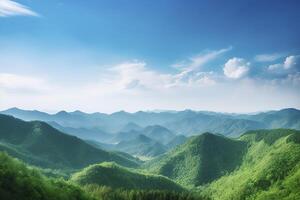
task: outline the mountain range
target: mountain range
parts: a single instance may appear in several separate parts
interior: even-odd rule
[[[76,120],[81,123],[80,118],[84,116],[88,122],[91,115],[77,111],[72,113],[62,112],[55,117],[57,121],[25,121],[8,115],[0,114],[0,199],[41,199],[158,199],[212,199],[216,200],[247,199],[300,199],[300,141],[299,120],[299,111],[295,109],[285,109],[278,111],[272,111],[250,115],[242,114],[228,114],[190,111],[184,111],[177,113],[149,113],[160,117],[181,116],[181,120],[177,119],[177,126],[181,127],[180,123],[198,126],[207,125],[209,120],[214,123],[218,122],[228,129],[227,120],[241,122],[241,127],[236,124],[230,127],[240,131],[245,127],[243,122],[255,122],[268,125],[268,129],[263,129],[247,131],[233,138],[225,135],[208,132],[182,135],[168,127],[169,121],[163,125],[157,124],[141,124],[142,119],[132,122],[125,119],[129,115],[148,115],[142,112],[133,114],[124,112],[114,113],[112,117],[120,123],[120,132],[102,132],[109,135],[107,140],[115,143],[102,143],[91,138],[84,140],[69,133],[60,131],[52,126],[83,130],[82,135],[87,130],[94,130],[95,138],[102,129],[96,126],[92,127],[70,127]],[[131,155],[152,157],[153,159],[142,161]],[[37,112],[37,116],[49,116],[49,114]],[[66,180],[56,179],[60,176]],[[12,158],[21,159],[24,163]],[[152,118],[152,122],[159,118]],[[205,115],[208,121],[203,120]],[[64,122],[65,126],[58,122]],[[195,116],[190,118],[186,115]]]
[[[27,121],[34,120],[38,120],[47,122],[53,125],[60,130],[79,136],[84,139],[93,139],[102,142],[108,140],[108,134],[123,132],[138,131],[145,127],[159,125],[166,128],[175,134],[180,134],[188,136],[208,132],[221,134],[232,137],[236,137],[249,130],[280,128],[285,128],[300,129],[300,111],[296,109],[290,108],[274,111],[262,112],[254,114],[236,114],[186,110],[182,111],[148,112],[141,111],[134,113],[129,113],[122,111],[110,114],[98,113],[92,113],[90,114],[79,111],[70,112],[62,111],[55,114],[50,114],[38,111],[23,110],[16,108],[11,108],[0,113],[10,115]]]

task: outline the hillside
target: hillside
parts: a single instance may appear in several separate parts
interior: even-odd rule
[[[165,154],[158,158],[146,163],[143,167],[151,172],[169,177],[179,183],[188,186],[196,186],[210,182],[235,169],[242,161],[243,154],[245,153],[246,147],[245,142],[229,139],[222,136],[218,136],[209,133],[205,133],[201,135],[192,137],[185,143],[177,147],[173,150]]]
[[[7,151],[10,154],[24,160],[29,163],[45,167],[60,168],[81,168],[91,164],[106,161],[112,161],[127,166],[133,167],[139,165],[131,160],[130,160],[119,154],[98,149],[73,136],[68,135],[61,132],[47,124],[46,123],[37,121],[27,122],[5,115],[0,115],[0,149]]]
[[[246,133],[239,140],[247,142],[249,147],[241,165],[238,169],[231,173],[220,178],[203,190],[215,199],[225,200],[236,199],[300,199],[300,145],[300,131],[279,129],[277,130],[268,130],[254,131]]]
[[[49,179],[41,175],[38,170],[31,169],[27,168],[24,164],[15,159],[13,159],[7,155],[0,152],[0,199],[14,200],[20,199],[24,200],[43,199],[49,199],[64,200],[68,199],[85,200],[93,200],[83,190],[77,187],[67,183],[61,180],[55,180]]]
[[[71,181],[75,183],[80,185],[84,185],[95,184],[101,186],[106,186],[114,188],[133,189],[152,189],[163,190],[182,191],[184,190],[181,186],[162,176],[153,175],[137,173],[113,163],[104,163],[92,165],[86,168],[75,174],[71,177]]]
[[[114,200],[144,199],[167,200],[171,199],[174,200],[208,200],[208,198],[203,197],[198,194],[193,194],[183,191],[181,188],[171,181],[164,178],[150,178],[150,180],[157,180],[162,184],[166,183],[167,184],[171,183],[174,187],[174,189],[178,189],[181,191],[153,190],[152,188],[145,190],[136,190],[120,189],[103,186],[92,185],[82,186],[76,186],[69,181],[68,182],[61,179],[48,178],[42,175],[38,169],[34,169],[15,159],[14,159],[7,155],[0,152],[0,199],[15,200],[71,200],[101,200],[105,199]],[[152,182],[147,180],[146,182],[150,183]]]

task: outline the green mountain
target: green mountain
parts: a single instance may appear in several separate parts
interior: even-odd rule
[[[133,189],[153,189],[162,190],[183,191],[184,189],[180,186],[169,179],[165,177],[157,175],[142,174],[120,166],[114,163],[103,163],[99,164],[92,165],[86,168],[75,174],[71,177],[71,181],[79,185],[84,185],[95,184],[101,186],[106,186],[114,188]]]
[[[61,132],[47,124],[46,123],[37,121],[27,122],[5,115],[0,115],[0,150],[5,151],[12,155],[32,164],[45,167],[58,168],[70,168],[72,169],[81,168],[91,164],[107,161],[113,161],[122,165],[133,167],[138,165],[138,163],[128,159],[121,155],[113,152],[109,152],[96,148],[73,136],[68,135]]]
[[[143,169],[152,173],[164,175],[183,185],[190,187],[198,186],[198,190],[211,197],[216,200],[243,199],[300,199],[300,131],[288,129],[275,129],[273,130],[260,130],[247,132],[237,139],[230,139],[223,136],[215,135],[208,133],[198,136],[192,137],[184,144],[163,155],[144,164]]]
[[[116,145],[115,144],[114,149],[128,153],[132,155],[154,157],[161,154],[165,153],[167,150],[166,146],[165,146],[154,140],[144,135],[138,135],[135,139],[127,141],[122,141]]]
[[[277,130],[270,130],[252,131],[244,134],[240,139],[241,141],[245,141],[248,146],[247,152],[244,156],[242,164],[235,171],[224,176],[214,182],[204,189],[204,191],[215,199],[225,200],[234,199],[286,199],[300,199],[300,131],[279,129]]]
[[[7,155],[0,152],[0,199],[7,200],[76,200],[124,200],[137,199],[174,200],[207,200],[209,199],[189,192],[182,191],[182,188],[166,178],[156,176],[152,176],[149,180],[145,180],[137,174],[131,176],[137,177],[136,181],[143,180],[148,183],[150,188],[146,190],[135,190],[111,188],[111,187],[94,185],[76,186],[69,181],[65,181],[61,179],[47,178],[40,173],[39,169],[28,167],[23,163]],[[164,185],[166,189],[170,189],[169,191],[165,190],[153,190],[150,184],[156,184],[158,183]],[[150,175],[143,175],[148,178]],[[174,188],[178,191],[173,191]]]
[[[84,191],[77,187],[73,185],[69,184],[62,180],[57,180],[49,179],[41,175],[38,170],[34,169],[29,169],[26,165],[15,159],[13,159],[7,155],[0,152],[0,199],[7,200],[16,200],[20,199],[25,200],[37,200],[41,199],[50,200],[64,200],[68,199],[85,200],[91,199]]]
[[[201,135],[192,137],[185,143],[179,146],[167,153],[145,164],[144,167],[149,171],[156,174],[160,174],[168,177],[183,185],[190,186],[196,186],[208,183],[234,170],[242,161],[243,156],[246,150],[246,146],[245,142],[226,138],[222,136],[218,136],[210,133],[205,133]]]

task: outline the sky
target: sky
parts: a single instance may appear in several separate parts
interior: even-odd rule
[[[210,0],[97,0],[78,1],[68,0],[0,0],[0,110],[15,107],[40,110],[49,112],[81,110],[88,112],[103,112],[110,113],[122,110],[133,112],[141,110],[182,110],[186,109],[244,113],[285,108],[289,107],[300,108],[300,0],[243,0],[239,1],[231,0],[224,1]]]

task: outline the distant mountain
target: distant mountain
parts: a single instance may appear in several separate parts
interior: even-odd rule
[[[146,168],[151,172],[169,177],[170,178],[181,184],[189,186],[196,186],[208,183],[234,170],[241,162],[246,149],[246,144],[242,141],[233,140],[220,136],[208,133],[201,134],[203,135],[191,137],[187,142],[171,151],[145,164]]]
[[[148,189],[180,191],[184,190],[183,188],[169,179],[165,177],[161,176],[138,173],[128,169],[120,166],[114,163],[104,163],[92,165],[88,167],[73,175],[70,181],[80,185],[88,185],[92,184],[102,186],[107,186],[112,188],[135,189]]]
[[[158,142],[144,135],[138,135],[137,137],[132,140],[126,141],[122,141],[116,145],[115,144],[114,149],[128,153],[132,155],[145,156],[150,157],[154,157],[161,154],[165,153],[167,150],[167,148],[165,146]]]
[[[138,130],[133,130],[126,132],[120,132],[115,135],[111,141],[114,143],[118,143],[123,141],[127,141],[135,139],[136,137],[140,135],[144,135],[160,143],[165,144],[166,144],[172,140],[175,136],[176,135],[166,128],[158,125],[154,125],[152,126],[148,126],[142,129]]]
[[[120,164],[133,167],[139,165],[137,163],[124,157],[124,156],[98,149],[73,136],[68,135],[63,133],[43,122],[38,121],[26,122],[13,117],[0,114],[0,150],[3,150],[14,156],[33,164],[45,167],[59,168],[81,168],[91,164],[106,161],[113,161]]]
[[[166,144],[166,147],[169,149],[171,149],[186,142],[188,138],[186,136],[182,135],[176,135],[173,139]]]
[[[143,128],[138,125],[135,123],[129,122],[131,123],[127,123],[124,127],[123,126],[121,130],[118,131],[120,132],[126,132],[135,131],[139,131],[143,129]]]
[[[175,112],[145,112],[141,111],[134,113],[129,113],[122,111],[111,114],[95,113],[90,114],[79,111],[71,112],[62,111],[55,114],[49,114],[37,111],[29,111],[13,108],[1,112],[26,120],[40,120],[48,122],[54,122],[64,127],[75,128],[86,128],[86,134],[82,132],[81,135],[91,135],[93,136],[88,138],[100,141],[91,133],[87,130],[100,130],[106,133],[116,133],[123,132],[140,131],[140,127],[154,126],[158,125],[169,129],[172,133],[181,134],[188,136],[193,135],[197,135],[206,132],[218,133],[232,137],[237,137],[246,131],[251,130],[281,128],[287,128],[300,129],[300,111],[296,109],[285,109],[277,111],[272,111],[255,114],[244,114],[220,113],[204,111],[197,111],[187,110]]]
[[[86,140],[95,140],[101,142],[106,142],[110,141],[113,137],[113,135],[106,132],[100,129],[94,128],[78,128],[66,127],[62,126],[55,122],[47,122],[48,124],[64,133],[75,136],[81,139]]]

